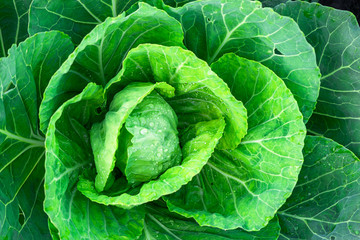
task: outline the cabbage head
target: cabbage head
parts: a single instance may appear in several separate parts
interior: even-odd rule
[[[339,144],[320,136],[306,137],[307,126],[315,124],[312,116],[318,100],[321,78],[318,55],[287,7],[289,2],[277,8],[282,15],[256,1],[244,0],[212,0],[190,1],[169,0],[123,1],[100,1],[65,1],[67,8],[55,1],[34,0],[28,7],[28,39],[14,46],[0,60],[1,93],[0,103],[0,238],[69,239],[276,239],[280,236],[305,239],[316,231],[297,232],[302,223],[302,212],[293,212],[293,207],[308,202],[322,210],[330,208],[315,199],[317,193],[314,186],[306,187],[318,178],[312,166],[321,163],[325,157],[343,153],[343,163],[355,170],[358,165],[356,156]],[[328,204],[337,204],[350,195],[337,194]],[[328,168],[319,168],[320,178],[332,172],[334,168],[330,163]],[[325,193],[340,186],[323,187],[319,184],[318,189]],[[349,181],[348,174],[338,174],[341,183]],[[317,217],[310,209],[307,222]],[[305,2],[304,6],[323,6]],[[329,229],[321,225],[316,229]],[[357,174],[353,184],[360,178]],[[360,189],[354,186],[349,190]]]

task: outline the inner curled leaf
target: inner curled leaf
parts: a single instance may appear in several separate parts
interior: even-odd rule
[[[148,181],[157,177],[167,169],[180,163],[181,159],[181,150],[179,144],[177,125],[178,122],[176,114],[166,101],[157,93],[155,89],[162,89],[158,92],[170,92],[169,97],[174,92],[171,86],[165,83],[151,84],[153,83],[132,83],[115,95],[103,122],[95,124],[91,131],[91,141],[94,152],[94,158],[98,174],[95,180],[95,184],[96,190],[100,192],[111,187],[116,177],[112,173],[116,165],[120,169],[130,185]]]

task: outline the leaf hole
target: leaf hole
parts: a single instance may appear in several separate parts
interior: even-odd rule
[[[100,115],[102,113],[102,109],[103,108],[99,107],[98,108],[97,107],[95,111],[96,113],[96,114]]]
[[[275,47],[274,52],[277,56],[278,55],[282,56],[283,55],[282,52],[281,52],[276,48]]]
[[[19,207],[19,215],[18,220],[22,227],[23,223],[24,225],[25,219],[25,215],[22,209]]]
[[[7,87],[6,87],[4,92],[7,92],[15,88],[15,84],[14,86],[13,82],[10,82]]]
[[[206,19],[208,23],[209,22],[212,20],[209,18]]]

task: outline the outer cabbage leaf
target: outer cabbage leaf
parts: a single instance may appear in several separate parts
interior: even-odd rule
[[[167,101],[177,114],[179,122],[179,128],[184,128],[190,125],[198,122],[216,119],[225,118],[226,124],[224,134],[216,148],[227,149],[233,149],[237,147],[247,130],[246,111],[242,103],[233,97],[228,87],[210,68],[205,62],[199,59],[191,52],[178,47],[167,47],[151,44],[144,44],[130,51],[123,63],[123,68],[116,77],[113,78],[106,87],[107,95],[110,97],[130,83],[134,81],[147,81],[164,82],[175,88],[175,96]]]
[[[216,151],[198,176],[177,192],[164,198],[170,210],[186,217],[192,217],[202,226],[212,226],[224,229],[232,229],[240,227],[250,231],[258,230],[267,225],[292,191],[295,186],[303,160],[302,151],[305,134],[305,128],[302,117],[294,98],[281,79],[270,70],[259,63],[239,57],[234,54],[226,54],[211,66],[214,72],[218,74],[229,86],[233,95],[244,103],[248,113],[249,131],[236,150],[230,150]]]
[[[122,67],[122,62],[129,50],[142,43],[156,43],[164,45],[169,45],[182,46],[183,34],[180,24],[175,20],[162,11],[145,4],[140,4],[139,10],[130,15],[125,18],[124,14],[114,18],[108,18],[104,23],[100,24],[90,32],[76,49],[53,76],[50,81],[49,86],[45,92],[45,96],[40,108],[40,127],[43,132],[46,131],[50,118],[59,106],[64,102],[82,91],[85,86],[90,82],[94,82],[105,86],[109,80],[115,76]]]
[[[58,229],[60,239],[135,239],[140,236],[143,228],[144,212],[140,207],[132,210],[126,210],[119,208],[110,206],[106,206],[95,203],[81,194],[77,189],[76,185],[79,177],[83,170],[92,166],[93,160],[89,134],[89,124],[99,118],[96,109],[104,103],[104,93],[102,87],[90,82],[83,92],[64,103],[54,114],[50,122],[46,137],[45,188],[45,194],[44,208],[50,219],[54,227]]]
[[[38,32],[53,30],[59,30],[69,35],[72,39],[74,43],[79,44],[85,35],[89,33],[96,25],[101,23],[108,17],[115,17],[126,10],[139,0],[105,0],[101,1],[85,0],[80,1],[76,0],[46,1],[48,0],[33,0],[30,11],[29,22],[29,33],[32,35]]]
[[[318,64],[322,73],[320,94],[316,109],[313,116],[308,123],[309,132],[331,138],[353,151],[356,155],[360,156],[360,54],[360,29],[355,17],[351,12],[337,10],[314,3],[312,4],[304,2],[290,2],[285,5],[281,5],[275,9],[281,14],[289,16],[295,19],[306,36],[307,40],[314,46],[316,53]]]
[[[13,44],[17,44],[24,40],[28,37],[28,33],[27,29],[28,23],[28,17],[29,7],[32,1],[30,0],[14,1],[4,0],[0,0],[0,57],[7,56],[7,51],[11,46]]]
[[[0,238],[16,238],[29,237],[45,239],[49,237],[46,221],[46,216],[42,209],[44,168],[44,138],[38,128],[38,109],[42,94],[51,76],[67,57],[73,49],[70,38],[59,32],[48,32],[39,34],[30,38],[9,50],[9,56],[0,60],[0,170]]]
[[[201,227],[194,221],[174,213],[169,212],[167,208],[162,207],[155,204],[148,204],[146,207],[146,214],[143,233],[139,240],[165,240],[169,239],[186,240],[196,240],[200,239],[215,240],[228,240],[232,239],[253,240],[268,240],[272,239],[274,240],[278,238],[280,231],[280,227],[276,216],[263,230],[256,232],[247,232],[241,229],[231,230],[227,231],[215,228],[207,227]]]
[[[291,196],[278,213],[281,227],[281,239],[360,239],[360,161],[352,152],[332,140],[316,136],[308,136],[305,141],[304,156],[304,164],[299,176],[299,180]]]
[[[200,58],[205,60],[210,64],[220,58],[223,54],[232,52],[240,56],[260,62],[275,72],[279,77],[283,79],[286,85],[293,93],[306,122],[310,117],[315,106],[318,95],[320,83],[320,73],[316,63],[314,50],[306,40],[296,23],[290,18],[281,16],[269,8],[261,8],[261,3],[256,1],[242,0],[203,0],[189,3],[180,8],[171,8],[164,6],[165,10],[181,22],[185,33],[185,46]]]

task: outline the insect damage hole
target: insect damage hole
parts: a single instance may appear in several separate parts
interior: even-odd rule
[[[10,82],[4,90],[4,93],[8,92],[15,88],[15,84],[14,86],[13,82]]]
[[[274,54],[282,56],[283,54],[279,49],[275,48],[274,49]]]
[[[95,109],[96,114],[100,115],[102,113],[103,109],[100,107],[99,107]]]
[[[19,214],[18,221],[22,227],[23,223],[24,225],[25,219],[25,215],[22,209],[21,208],[20,206],[19,209]]]

